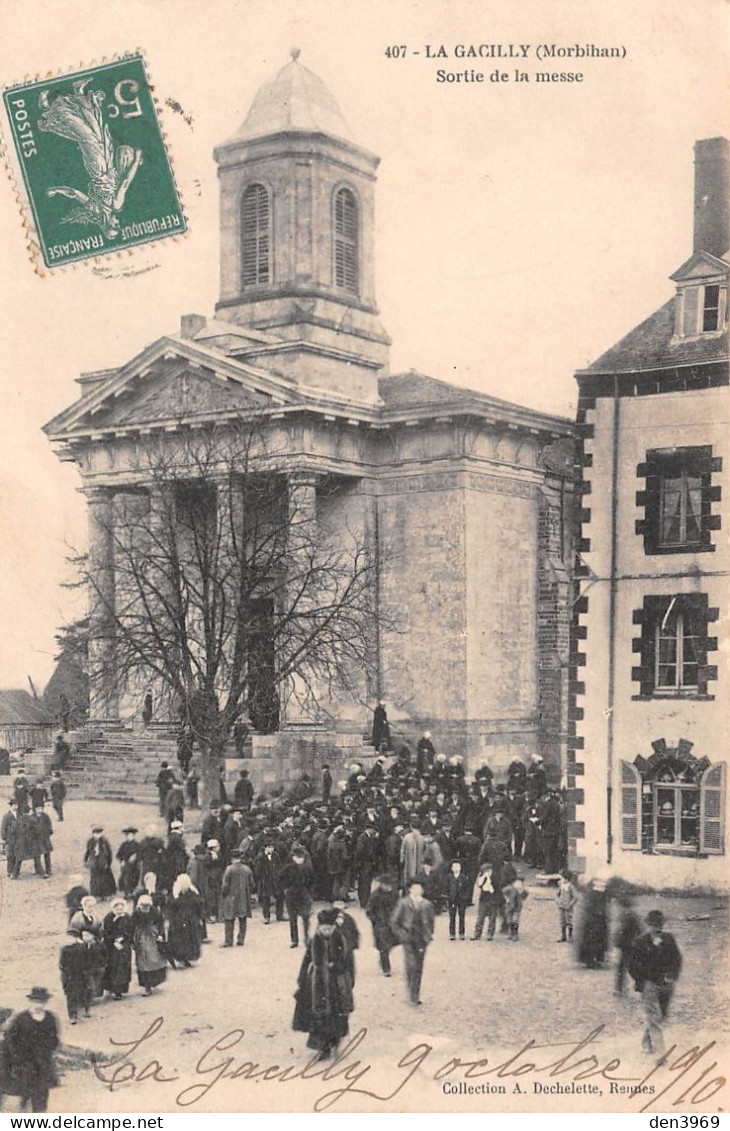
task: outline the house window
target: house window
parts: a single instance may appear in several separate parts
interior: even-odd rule
[[[645,479],[645,489],[637,492],[636,503],[645,513],[636,523],[636,533],[644,535],[644,548],[646,554],[692,553],[713,551],[712,531],[720,529],[721,514],[712,514],[712,503],[721,500],[721,485],[712,483],[712,474],[722,469],[722,460],[712,456],[712,446],[649,450],[645,462],[638,466],[637,475]]]
[[[683,855],[718,855],[724,853],[725,763],[710,764],[707,758],[695,759],[690,752],[692,744],[681,739],[677,748],[667,748],[662,739],[653,744],[659,749],[648,760],[638,756],[633,763],[621,761],[620,818],[621,848],[652,853],[673,852]]]
[[[358,292],[359,258],[359,225],[357,201],[353,192],[347,188],[341,188],[336,192],[334,200],[334,280],[336,285],[354,293]]]
[[[634,624],[641,626],[641,635],[633,640],[633,651],[640,654],[640,665],[632,668],[632,679],[640,685],[637,699],[677,697],[708,697],[710,682],[717,679],[717,667],[708,663],[709,654],[717,649],[717,637],[708,636],[709,624],[718,619],[718,608],[709,608],[707,594],[684,593],[675,595],[645,596],[642,608],[635,610],[633,617]]]
[[[271,279],[270,268],[270,203],[268,190],[262,184],[252,184],[245,190],[242,200],[242,236],[243,286],[247,287],[269,283]]]
[[[719,329],[720,299],[720,287],[716,284],[704,286],[703,324],[702,327],[703,331],[713,331]]]
[[[700,634],[699,618],[695,610],[687,607],[680,611],[670,605],[661,622],[656,624],[655,659],[655,678],[654,685],[657,690],[687,690],[696,691],[698,684],[698,645]]]

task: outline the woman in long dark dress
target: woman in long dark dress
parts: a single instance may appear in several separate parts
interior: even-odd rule
[[[584,910],[579,937],[578,952],[578,961],[588,969],[600,968],[605,958],[608,942],[607,894],[605,882],[597,879],[592,882],[584,904]]]
[[[309,1033],[307,1047],[319,1051],[319,1059],[328,1059],[349,1031],[349,1015],[354,1008],[348,960],[349,950],[346,939],[336,924],[338,912],[334,909],[325,909],[318,914],[318,928],[307,945],[299,975],[293,1024],[293,1030]]]
[[[204,936],[205,925],[204,906],[200,895],[187,874],[183,873],[177,877],[173,886],[171,899],[167,907],[169,917],[168,928],[168,944],[169,958],[174,962],[178,962],[187,967],[200,958],[201,948],[201,940]]]
[[[131,980],[132,968],[131,958],[134,930],[131,916],[127,912],[126,902],[118,897],[112,904],[112,909],[104,919],[103,928],[103,938],[106,960],[103,988],[114,996],[114,1000],[120,1000],[122,996],[128,992]]]
[[[113,856],[111,847],[107,839],[103,835],[103,829],[99,826],[95,826],[92,830],[92,835],[87,843],[84,858],[84,863],[90,872],[90,880],[89,887],[91,895],[99,899],[106,899],[117,892],[116,883],[112,870],[112,864]]]
[[[136,908],[132,917],[134,933],[133,938],[133,946],[135,951],[138,981],[144,989],[144,996],[149,996],[155,986],[165,981],[167,962],[165,955],[164,921],[159,910],[153,907],[152,896],[143,893],[138,899]]]

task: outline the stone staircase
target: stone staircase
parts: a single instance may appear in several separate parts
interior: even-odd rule
[[[75,750],[64,769],[64,777],[71,798],[79,798],[156,803],[158,797],[155,781],[162,761],[166,760],[174,770],[178,771],[176,740],[163,734],[137,735],[128,730],[106,732],[99,738],[78,742]]]

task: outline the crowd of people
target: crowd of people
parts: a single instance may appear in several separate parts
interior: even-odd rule
[[[92,828],[82,859],[85,872],[72,876],[66,898],[66,936],[59,940],[59,965],[70,1024],[77,1024],[105,994],[117,1001],[130,992],[135,966],[139,987],[148,996],[165,981],[169,970],[199,963],[213,923],[223,924],[221,947],[245,946],[248,923],[257,904],[263,925],[288,919],[290,947],[305,946],[296,991],[293,1028],[308,1033],[308,1047],[327,1059],[346,1034],[354,1005],[355,959],[361,936],[347,905],[356,900],[370,923],[383,977],[390,977],[392,948],[403,947],[407,1001],[420,1007],[424,964],[437,916],[444,913],[452,942],[502,938],[517,943],[528,893],[522,868],[538,869],[543,883],[555,883],[557,942],[572,942],[579,887],[566,868],[565,805],[561,792],[549,785],[541,756],[511,762],[502,784],[484,764],[467,783],[462,759],[438,754],[427,731],[413,751],[405,742],[394,756],[383,752],[368,769],[356,762],[336,784],[329,765],[322,766],[321,783],[305,776],[285,793],[257,799],[245,765],[233,789],[224,783],[203,814],[195,844],[183,826],[192,793],[164,762],[156,780],[166,835],[155,822],[141,830],[130,823],[118,845],[112,845],[100,824]],[[653,911],[646,936],[627,899],[623,899],[616,990],[622,992],[627,971],[642,990],[647,1014],[646,1047],[661,1051],[661,1026],[681,964],[678,950]],[[63,821],[62,775],[32,786],[20,771],[2,828],[9,875],[17,877],[24,859],[33,859],[38,875],[51,874],[51,827],[45,807],[49,800]],[[593,969],[603,963],[608,946],[607,890],[597,881],[582,895],[582,924],[576,924],[578,960]],[[5,1078],[12,1078],[12,1043],[5,1035]],[[39,1015],[41,987],[34,987],[33,1009]],[[44,1100],[27,1093],[30,1106]]]

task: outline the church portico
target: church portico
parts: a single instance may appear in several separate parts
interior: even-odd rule
[[[485,759],[498,771],[514,758],[542,752],[556,781],[563,767],[566,731],[560,711],[568,667],[562,644],[569,620],[573,427],[568,421],[418,373],[389,373],[389,339],[381,323],[375,296],[374,208],[378,159],[354,140],[333,97],[295,57],[259,94],[239,131],[216,149],[221,198],[221,288],[214,317],[186,313],[178,335],[160,338],[120,368],[82,376],[80,398],[45,427],[61,458],[76,463],[89,502],[92,684],[120,667],[133,675],[91,695],[94,720],[137,721],[146,689],[152,690],[156,720],[178,724],[217,632],[227,639],[205,694],[221,708],[237,680],[253,727],[252,752],[268,782],[279,784],[345,751],[361,757],[374,703],[385,698],[395,738],[413,742],[423,728],[431,730],[441,751],[464,755],[472,771]],[[347,569],[353,570],[360,607],[371,617],[356,648],[343,647],[334,672],[331,654],[308,653],[305,628],[345,592]],[[132,657],[125,629],[135,618],[135,585],[162,654],[189,645],[188,669],[175,696],[160,677],[161,664]],[[242,602],[243,613],[224,631],[217,618]],[[208,583],[216,590],[211,608],[204,598]]]

